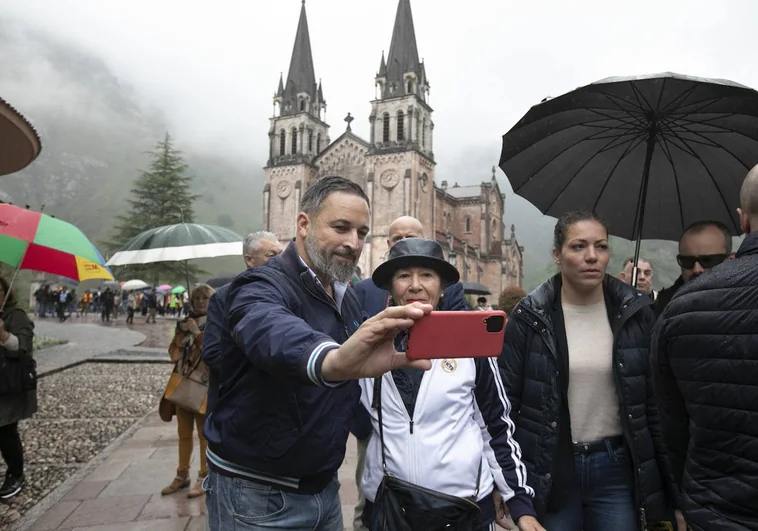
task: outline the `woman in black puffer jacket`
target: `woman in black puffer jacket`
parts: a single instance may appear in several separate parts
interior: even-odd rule
[[[628,285],[605,274],[609,260],[608,233],[605,224],[589,212],[574,212],[561,217],[556,226],[553,256],[561,271],[521,301],[507,323],[503,353],[499,361],[516,428],[515,437],[521,447],[528,472],[527,482],[535,491],[535,506],[541,522],[549,531],[639,531],[652,521],[671,520],[676,493],[664,447],[650,379],[649,348],[653,322],[652,301]]]

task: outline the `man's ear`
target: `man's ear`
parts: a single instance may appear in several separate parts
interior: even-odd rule
[[[745,211],[740,208],[736,208],[739,217],[741,230],[742,230],[744,234],[750,234],[751,230],[750,223],[750,219],[748,215]]]
[[[311,226],[311,221],[308,215],[304,212],[300,212],[297,216],[296,221],[297,230],[298,234],[301,238],[305,238],[307,235]]]

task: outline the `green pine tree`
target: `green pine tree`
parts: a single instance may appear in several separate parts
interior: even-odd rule
[[[199,196],[192,193],[193,176],[188,174],[188,167],[182,156],[182,152],[174,147],[170,136],[167,132],[164,140],[157,142],[154,150],[147,153],[152,158],[147,170],[142,170],[131,191],[131,198],[127,200],[129,207],[128,213],[118,217],[113,239],[104,246],[113,253],[133,237],[147,230],[161,226],[185,222],[190,223],[194,222],[194,202]],[[115,268],[114,274],[120,279],[139,278],[154,284],[161,282],[172,282],[185,283],[185,262],[160,262],[152,264],[123,266]],[[204,272],[196,266],[189,265],[190,280],[194,282],[198,276]]]

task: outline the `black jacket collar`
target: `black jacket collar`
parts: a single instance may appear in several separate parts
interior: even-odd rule
[[[757,231],[750,234],[746,235],[736,254],[737,258],[748,255],[758,254],[758,231]]]
[[[652,305],[652,300],[627,284],[614,277],[606,274],[603,283],[603,288],[609,319],[613,322],[624,317],[630,312],[636,311],[638,307]],[[521,301],[521,305],[544,320],[548,325],[553,324],[550,316],[556,309],[560,309],[560,293],[562,285],[561,275],[558,274],[549,279]]]

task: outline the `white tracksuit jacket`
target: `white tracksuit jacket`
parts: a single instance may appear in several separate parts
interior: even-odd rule
[[[515,427],[509,416],[510,407],[500,375],[496,359],[491,358],[432,360],[432,369],[424,373],[415,405],[414,418],[410,418],[390,372],[383,376],[381,397],[387,470],[393,476],[436,491],[460,497],[473,497],[480,461],[483,467],[480,481],[478,500],[491,495],[494,483],[506,501],[515,519],[524,514],[535,514],[531,502],[535,492],[526,484],[526,468],[521,459],[521,449],[513,437]],[[381,445],[377,413],[373,406],[374,379],[361,379],[361,402],[371,416],[373,431],[367,450],[362,486],[365,497],[373,502],[383,477]]]

